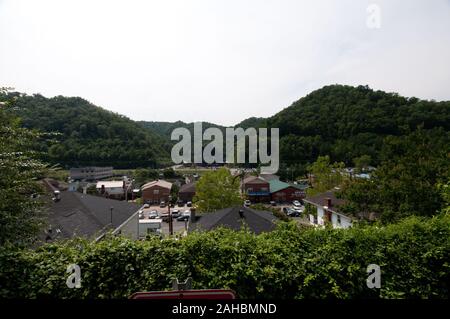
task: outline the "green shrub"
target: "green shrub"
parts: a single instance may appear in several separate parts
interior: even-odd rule
[[[450,216],[443,214],[430,219],[409,218],[399,223],[383,227],[371,226],[355,227],[351,229],[300,229],[293,223],[280,223],[275,231],[258,235],[245,231],[236,232],[228,229],[219,229],[209,232],[195,232],[180,240],[151,238],[145,241],[134,241],[119,237],[110,237],[98,243],[78,239],[62,243],[45,245],[35,250],[10,247],[0,247],[0,298],[126,298],[134,292],[170,289],[172,278],[183,280],[191,276],[194,289],[217,288],[229,288],[234,290],[240,298],[449,298],[450,270]],[[67,265],[75,263],[81,267],[82,288],[70,289],[66,287]],[[370,289],[366,287],[367,266],[373,263],[381,265],[381,289]]]

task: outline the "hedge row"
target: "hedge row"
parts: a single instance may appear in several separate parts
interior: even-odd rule
[[[224,229],[201,233],[194,233],[180,240],[152,238],[146,241],[132,241],[121,237],[109,238],[97,244],[79,239],[57,244],[48,244],[36,250],[7,247],[0,248],[0,298],[126,298],[134,292],[170,289],[172,277],[183,280],[189,276],[193,278],[194,289],[215,288],[232,288],[240,298],[449,298],[450,272],[450,216],[442,215],[431,219],[409,218],[397,224],[384,227],[367,226],[344,230],[322,229],[299,230],[293,223],[283,223],[273,232],[256,236],[246,231],[236,232]],[[82,288],[71,288],[66,287],[67,266],[74,263],[81,267]],[[369,289],[366,284],[368,264],[378,264],[381,268],[381,289]]]

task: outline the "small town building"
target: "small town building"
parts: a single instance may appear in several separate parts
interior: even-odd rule
[[[260,174],[259,176],[265,180],[269,182],[273,180],[280,180],[280,177],[278,175],[272,174]]]
[[[110,198],[112,198],[121,199],[125,197],[126,186],[125,181],[98,181],[96,185],[97,192],[103,196]]]
[[[158,234],[158,235],[162,234],[161,227],[162,229],[162,219],[158,218],[154,218],[156,219],[140,219],[139,222],[139,238],[143,240],[146,236],[154,234]]]
[[[240,230],[246,227],[251,231],[257,234],[265,232],[269,232],[275,229],[277,219],[271,212],[256,210],[246,207],[236,206],[219,210],[215,212],[203,214],[192,219],[189,224],[189,233],[196,230],[201,231],[206,231],[221,227],[225,227],[234,230]]]
[[[270,188],[271,200],[280,203],[291,202],[295,200],[300,200],[305,197],[305,191],[303,186],[299,185],[286,183],[279,180],[274,179],[270,181]]]
[[[61,239],[69,239],[75,236],[91,239],[96,239],[100,238],[109,231],[126,236],[133,239],[138,239],[139,231],[139,218],[138,213],[140,206],[136,204],[104,198],[99,196],[89,195],[71,191],[59,191],[58,198],[49,199],[49,209],[47,225],[42,239],[49,242]],[[51,193],[55,194],[56,189]]]
[[[157,204],[163,201],[168,202],[172,186],[172,183],[168,182],[164,180],[156,180],[145,184],[141,187],[142,193],[142,198],[144,203],[153,204]]]
[[[353,222],[354,218],[342,213],[338,208],[345,203],[345,200],[336,197],[335,191],[329,191],[314,196],[305,198],[304,201],[307,205],[311,205],[315,213],[309,213],[310,223],[313,225],[319,226],[323,226],[327,223],[331,223],[334,228],[346,228],[351,227]],[[307,209],[307,211],[311,211],[311,209]]]
[[[178,195],[178,200],[183,202],[185,203],[189,201],[193,202],[192,201],[194,196],[195,196],[196,188],[196,184],[195,182],[191,182],[186,184],[185,184],[180,187]]]
[[[71,168],[69,174],[71,180],[75,181],[79,181],[83,180],[88,181],[96,181],[112,177],[113,175],[113,167],[83,167],[79,168]]]
[[[252,203],[266,202],[270,202],[270,185],[268,181],[261,177],[257,176],[249,176],[243,179],[242,186],[242,191]]]

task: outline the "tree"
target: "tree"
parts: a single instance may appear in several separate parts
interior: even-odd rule
[[[330,158],[327,154],[327,156],[319,156],[316,161],[308,167],[308,172],[314,176],[313,190],[309,191],[315,193],[328,191],[334,187],[339,186],[343,181],[345,177],[344,170],[345,165],[342,162],[338,163],[330,163]]]
[[[7,243],[20,244],[26,244],[33,240],[36,234],[41,228],[43,221],[42,203],[37,195],[43,191],[37,181],[45,170],[46,166],[38,159],[38,154],[34,148],[41,135],[33,131],[20,127],[19,119],[11,115],[7,110],[14,104],[14,100],[10,100],[0,103],[0,246]],[[0,87],[0,94],[6,92],[6,89]]]
[[[450,135],[441,129],[427,130],[420,128],[406,136],[398,137],[389,137],[385,140],[382,152],[382,163],[372,175],[371,181],[356,180],[348,183],[343,189],[341,196],[349,201],[346,208],[355,212],[360,211],[379,213],[383,223],[391,223],[410,215],[427,216],[432,216],[441,211],[445,202],[439,185],[448,181],[450,173],[450,162],[449,158],[450,150]]]
[[[364,171],[368,168],[371,163],[372,160],[370,155],[362,155],[362,156],[354,158],[353,161],[357,173],[360,173]]]
[[[29,128],[36,129],[42,132],[59,132],[58,138],[58,146],[52,146],[44,141],[38,141],[40,149],[46,153],[46,159],[49,163],[63,165],[67,167],[92,165],[105,166],[112,166],[119,168],[160,167],[169,163],[170,156],[168,142],[158,135],[127,118],[96,106],[81,98],[75,97],[59,97],[47,98],[39,94],[33,95],[2,91],[0,95],[0,100],[15,98],[15,107],[9,111],[22,119],[22,126]]]
[[[220,209],[241,204],[242,199],[240,198],[239,189],[240,180],[232,176],[229,170],[225,168],[221,168],[215,171],[210,171],[204,174],[199,180],[196,185],[196,194],[193,201],[200,212],[211,212]]]

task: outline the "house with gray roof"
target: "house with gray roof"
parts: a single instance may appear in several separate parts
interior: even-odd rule
[[[68,239],[74,237],[80,237],[92,239],[96,239],[111,231],[116,234],[122,234],[134,239],[138,239],[139,223],[139,213],[140,205],[123,201],[114,200],[92,195],[84,194],[78,192],[58,191],[58,199],[50,201],[48,209],[48,220],[44,237],[47,242],[59,239]]]
[[[247,227],[251,231],[257,234],[264,232],[269,232],[275,229],[277,219],[271,212],[256,210],[246,207],[238,206],[226,208],[210,213],[206,213],[200,216],[197,216],[196,220],[191,222],[189,226],[189,232],[196,231],[206,231],[221,227],[225,227],[237,231]]]

